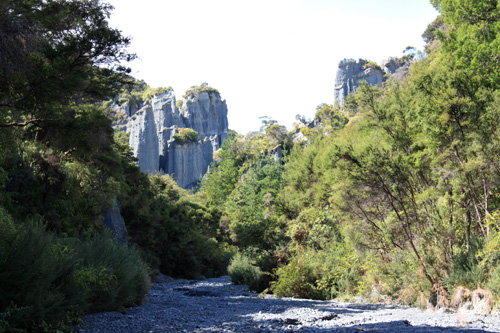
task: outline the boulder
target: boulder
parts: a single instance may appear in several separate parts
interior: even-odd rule
[[[127,245],[128,243],[127,239],[128,235],[124,220],[120,213],[120,209],[118,199],[115,199],[115,203],[108,211],[103,214],[104,219],[102,224],[107,227],[111,232],[117,242]]]

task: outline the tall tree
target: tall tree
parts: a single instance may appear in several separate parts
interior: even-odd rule
[[[128,71],[120,62],[126,60],[130,60],[135,56],[128,53],[125,48],[129,43],[129,39],[121,35],[120,31],[109,27],[107,19],[112,7],[97,0],[47,0],[5,0],[0,5],[0,55],[2,62],[0,73],[0,127],[24,127],[28,125],[41,128],[65,115],[71,117],[72,109],[66,107],[73,103],[79,103],[98,100],[116,94],[117,83],[125,78],[124,74]]]

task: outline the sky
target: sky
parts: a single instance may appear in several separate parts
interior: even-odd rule
[[[324,103],[333,104],[333,91],[338,62],[345,58],[366,59],[380,63],[391,56],[402,56],[407,45],[423,50],[422,33],[438,14],[428,0],[169,0],[106,0],[115,7],[110,19],[110,25],[133,39],[128,51],[137,54],[139,59],[128,64],[135,78],[144,80],[152,87],[173,87],[178,100],[192,86],[206,82],[219,91],[227,103],[229,128],[243,134],[260,129],[263,116],[270,117],[289,129],[298,114],[312,120],[319,104]]]

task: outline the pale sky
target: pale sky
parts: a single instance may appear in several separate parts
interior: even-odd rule
[[[172,86],[178,99],[192,86],[207,82],[220,92],[228,107],[229,128],[243,134],[258,129],[261,124],[260,116],[268,116],[289,128],[299,113],[309,119],[314,117],[316,106],[322,103],[332,103],[335,76],[339,61],[345,58],[361,58],[379,62],[391,56],[400,56],[408,45],[423,49],[422,33],[438,14],[427,0],[177,0],[106,0],[115,7],[109,24],[133,39],[129,51],[138,55],[140,59],[130,64],[133,77],[145,80],[151,87]]]

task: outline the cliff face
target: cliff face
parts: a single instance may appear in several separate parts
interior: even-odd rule
[[[127,114],[119,122],[115,124],[115,128],[124,130],[130,134],[129,143],[138,159],[138,165],[143,172],[171,174],[179,186],[187,189],[193,187],[207,171],[209,166],[213,159],[213,154],[227,137],[228,127],[226,102],[221,99],[219,94],[206,92],[194,93],[186,97],[180,109],[176,107],[176,99],[174,93],[170,90],[153,97],[151,101],[136,111],[124,106],[122,114]],[[182,128],[191,128],[198,132],[199,141],[179,144],[174,139],[174,135]]]
[[[387,78],[386,74],[394,74],[401,66],[398,60],[394,58],[390,58],[383,63],[381,68],[369,66],[367,60],[361,59],[357,61],[353,59],[345,59],[340,62],[336,75],[334,93],[334,102],[338,101],[342,105],[343,105],[345,97],[352,92],[355,91],[362,81],[366,81],[370,85],[381,85]]]

